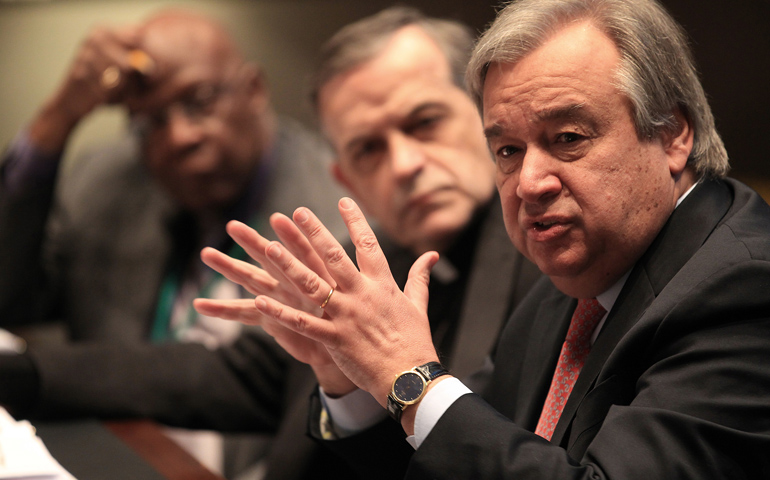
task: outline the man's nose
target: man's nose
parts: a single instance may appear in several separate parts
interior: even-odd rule
[[[562,184],[558,172],[559,161],[547,153],[537,148],[528,148],[524,156],[521,167],[519,170],[519,180],[516,194],[524,201],[530,203],[536,203],[544,201],[556,196],[562,191]]]
[[[168,108],[165,127],[167,140],[172,145],[179,148],[183,148],[199,143],[202,137],[202,129],[199,121],[190,117],[184,110],[177,105],[173,105]]]
[[[391,166],[394,175],[398,181],[403,181],[411,179],[416,174],[424,167],[426,159],[425,153],[422,145],[420,141],[402,133],[397,133],[390,136],[389,143]]]

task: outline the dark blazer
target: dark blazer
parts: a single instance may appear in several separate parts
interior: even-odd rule
[[[550,443],[531,432],[536,426],[575,302],[557,290],[546,277],[537,284],[508,321],[496,350],[491,384],[485,400],[476,394],[464,395],[447,410],[409,462],[406,478],[457,479],[545,479],[592,478],[639,479],[770,479],[770,265],[770,208],[756,193],[736,181],[703,181],[681,204],[631,272],[596,341],[563,412]],[[376,456],[358,464],[381,462],[385,465],[401,463],[403,440],[392,437],[386,443],[381,432],[367,432],[354,441],[325,442],[354,461],[368,453]],[[394,478],[393,471],[379,478]]]

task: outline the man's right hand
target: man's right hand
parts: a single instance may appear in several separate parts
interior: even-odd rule
[[[313,315],[322,315],[322,310],[303,295],[289,282],[287,278],[266,259],[264,250],[271,243],[248,226],[232,220],[227,227],[228,233],[246,252],[253,259],[261,264],[263,268],[230,257],[212,248],[206,248],[200,253],[204,263],[231,281],[240,285],[253,295],[265,295]],[[312,366],[319,383],[327,395],[334,397],[345,395],[357,388],[340,370],[329,355],[324,345],[286,328],[273,319],[262,314],[257,310],[253,299],[221,300],[199,298],[194,301],[194,306],[199,313],[228,320],[235,320],[246,324],[259,325],[269,334],[290,354],[299,361]],[[284,216],[276,214],[271,217],[271,225],[281,240],[294,246],[293,253],[309,265],[313,265],[320,276],[330,278],[323,264],[291,220]]]
[[[137,66],[144,67],[153,63],[149,57],[140,58],[143,62],[137,62],[137,54],[140,41],[138,28],[134,27],[118,29],[96,28],[84,39],[64,80],[53,95],[46,102],[31,123],[29,131],[30,140],[40,149],[49,153],[57,153],[62,151],[70,134],[80,121],[98,106],[104,104],[122,102],[132,87],[130,79],[137,74]]]

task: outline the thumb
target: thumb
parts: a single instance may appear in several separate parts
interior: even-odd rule
[[[426,252],[417,259],[410,269],[407,282],[404,289],[405,294],[418,308],[422,312],[427,311],[429,297],[428,290],[431,269],[435,265],[439,258],[439,253],[433,252]]]

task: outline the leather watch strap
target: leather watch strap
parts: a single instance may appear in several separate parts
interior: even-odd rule
[[[441,363],[433,361],[413,368],[417,371],[429,382],[443,375],[449,374],[449,372]]]

